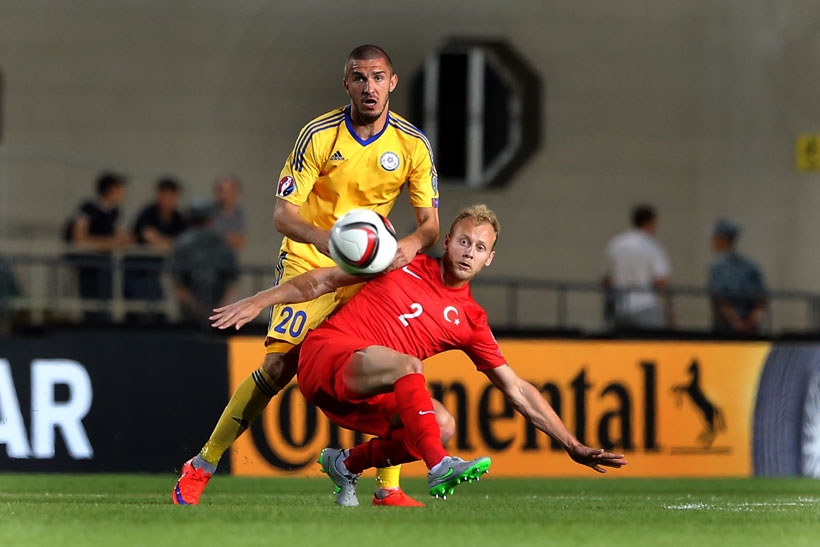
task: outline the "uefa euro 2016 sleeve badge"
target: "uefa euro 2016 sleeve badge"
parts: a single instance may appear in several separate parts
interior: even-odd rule
[[[392,172],[396,170],[400,166],[400,161],[399,157],[396,153],[389,151],[382,153],[379,161],[381,166],[384,170]]]
[[[285,176],[278,182],[277,189],[277,195],[281,197],[286,197],[293,193],[296,187],[293,177],[289,176]]]

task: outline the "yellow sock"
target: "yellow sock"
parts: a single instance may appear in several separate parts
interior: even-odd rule
[[[376,485],[377,489],[384,489],[399,488],[400,484],[400,477],[401,465],[389,466],[391,467],[378,468],[376,472]]]
[[[218,421],[209,439],[200,452],[200,456],[209,463],[217,465],[224,453],[229,447],[250,425],[261,413],[272,397],[281,390],[261,366],[242,382],[236,389]]]

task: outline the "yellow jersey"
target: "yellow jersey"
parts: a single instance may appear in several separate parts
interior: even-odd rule
[[[389,111],[385,126],[381,132],[366,140],[360,139],[353,130],[349,105],[318,117],[306,125],[301,131],[280,175],[276,193],[277,197],[299,206],[299,215],[314,226],[329,230],[340,216],[353,208],[368,208],[387,217],[405,184],[408,189],[410,205],[421,208],[438,207],[439,201],[437,174],[429,141],[422,132],[406,120]],[[318,252],[314,246],[293,241],[285,236],[279,252],[296,255],[316,267],[333,266],[333,260]]]

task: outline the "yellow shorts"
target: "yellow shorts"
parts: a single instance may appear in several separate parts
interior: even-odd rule
[[[358,291],[362,284],[357,284],[339,288],[335,292],[326,294],[307,302],[292,304],[282,304],[271,307],[267,336],[265,341],[266,353],[287,353],[294,350],[303,340],[309,331],[315,328],[340,306],[346,302]],[[279,285],[315,267],[295,256],[281,253],[276,269],[276,278],[273,285]]]

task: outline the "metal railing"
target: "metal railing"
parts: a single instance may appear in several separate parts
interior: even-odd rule
[[[590,335],[607,333],[613,329],[612,320],[605,314],[607,291],[597,282],[479,277],[472,281],[473,292],[479,302],[487,308],[493,327],[514,330],[529,330],[548,329]],[[762,321],[761,334],[769,336],[787,334],[811,334],[820,332],[820,294],[793,290],[773,290],[766,293],[766,310]],[[675,321],[666,327],[666,331],[689,332],[707,332],[712,330],[712,295],[706,287],[677,285],[669,288],[668,295],[674,311]],[[484,301],[492,292],[504,294],[493,308],[488,307]],[[724,296],[745,297],[750,295],[733,294]],[[625,294],[631,291],[620,291]]]
[[[0,324],[6,331],[15,325],[80,324],[93,312],[103,313],[110,323],[127,323],[134,315],[161,316],[169,325],[182,321],[178,303],[174,297],[172,265],[166,260],[140,268],[156,269],[163,294],[161,300],[126,298],[123,289],[127,259],[136,256],[163,256],[132,250],[110,254],[111,298],[81,298],[78,288],[77,269],[83,262],[63,256],[12,253],[0,254]],[[509,331],[552,331],[580,335],[600,335],[611,331],[611,325],[604,316],[606,294],[600,284],[592,282],[491,277],[485,274],[472,281],[472,291],[476,299],[487,311],[493,328]],[[807,334],[820,331],[820,294],[803,291],[772,291],[767,294],[768,302],[763,329],[764,335]],[[668,293],[676,311],[677,320],[666,331],[691,332],[708,332],[711,328],[710,294],[703,286],[673,286]],[[274,265],[241,265],[236,283],[236,294],[242,297],[270,287],[274,278]],[[268,320],[263,314],[254,323],[263,324]]]

